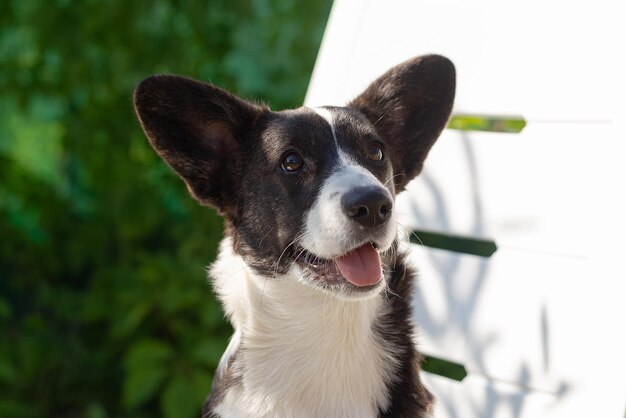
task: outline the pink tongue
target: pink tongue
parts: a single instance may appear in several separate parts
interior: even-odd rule
[[[370,243],[356,249],[341,257],[334,260],[341,273],[346,280],[356,286],[364,286],[373,285],[379,282],[382,276],[381,264],[380,257]]]

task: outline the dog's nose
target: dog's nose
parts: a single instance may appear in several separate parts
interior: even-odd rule
[[[344,195],[341,202],[344,213],[351,219],[363,226],[370,228],[376,227],[385,224],[391,215],[393,204],[388,192],[378,187],[363,187],[355,189]]]

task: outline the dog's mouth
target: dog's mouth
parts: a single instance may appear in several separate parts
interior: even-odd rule
[[[347,286],[357,291],[366,291],[376,287],[383,279],[381,257],[377,250],[377,243],[369,242],[340,256],[330,259],[321,258],[301,248],[294,253],[293,257],[296,263],[308,274],[307,278],[327,286],[335,286],[342,285]]]

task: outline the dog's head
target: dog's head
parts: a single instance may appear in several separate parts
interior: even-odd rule
[[[455,94],[455,73],[453,64],[444,57],[431,55],[414,58],[391,69],[374,82],[346,107],[302,108],[277,112],[241,99],[217,87],[178,76],[164,75],[151,77],[143,81],[135,91],[135,108],[149,141],[156,151],[184,180],[191,194],[202,204],[215,207],[225,217],[227,234],[232,236],[236,252],[258,273],[268,277],[285,275],[342,297],[373,295],[380,289],[388,253],[395,246],[396,230],[394,198],[421,170],[427,154],[448,120]]]

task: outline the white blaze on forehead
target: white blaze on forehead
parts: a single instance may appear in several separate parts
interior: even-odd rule
[[[325,120],[329,125],[331,129],[335,146],[337,150],[340,160],[342,164],[347,165],[348,163],[348,159],[347,157],[340,147],[337,139],[334,122],[333,114],[331,110],[326,108],[318,107],[311,109],[315,112]]]

